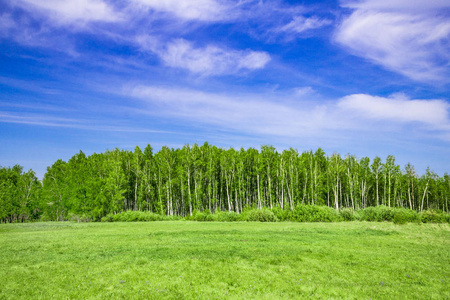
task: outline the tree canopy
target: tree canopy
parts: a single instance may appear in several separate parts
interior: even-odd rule
[[[67,161],[58,160],[48,168],[41,183],[32,170],[25,172],[21,166],[0,167],[0,221],[9,222],[41,219],[52,220],[65,220],[72,214],[85,216],[95,221],[104,216],[129,210],[154,212],[159,214],[184,216],[192,215],[193,211],[233,211],[239,213],[247,207],[292,209],[301,204],[325,205],[338,209],[346,208],[361,209],[371,206],[384,205],[391,207],[402,207],[420,211],[428,208],[449,212],[450,176],[446,173],[442,178],[429,169],[420,177],[409,163],[403,168],[396,164],[394,156],[390,155],[383,161],[379,156],[371,160],[367,156],[360,159],[350,154],[343,157],[339,154],[326,155],[322,149],[300,153],[292,148],[279,153],[273,146],[265,145],[259,150],[252,148],[236,150],[232,148],[224,149],[205,143],[201,145],[186,145],[180,149],[164,147],[155,154],[150,144],[142,151],[138,146],[132,151],[117,149],[87,156],[81,151]]]

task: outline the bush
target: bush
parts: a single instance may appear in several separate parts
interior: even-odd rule
[[[364,209],[359,211],[360,219],[363,221],[382,221],[381,210],[376,207],[367,207]]]
[[[255,222],[276,222],[279,220],[278,219],[275,215],[270,209],[264,208],[262,209],[254,209],[247,212],[246,213],[246,221]]]
[[[352,208],[344,208],[339,211],[339,213],[340,217],[345,221],[354,221],[356,219],[355,212]]]
[[[239,214],[233,211],[219,211],[215,213],[216,220],[220,222],[229,222],[240,221],[241,217]]]
[[[53,218],[52,217],[47,214],[49,213],[44,212],[40,217],[40,221],[46,222],[51,221],[53,221]]]
[[[101,218],[101,222],[113,222],[113,214],[107,214],[107,215]]]
[[[361,214],[362,210],[354,210],[353,214],[355,222],[356,221],[362,221],[362,217]]]
[[[287,221],[288,219],[290,210],[286,209],[281,209],[281,208],[277,206],[277,207],[272,208],[272,210],[271,210],[278,219],[280,221]]]
[[[298,205],[294,210],[289,213],[289,220],[299,222],[328,222],[339,221],[340,217],[338,212],[332,208],[327,206],[302,205]]]
[[[450,215],[449,213],[445,213],[445,211],[443,214],[444,222],[449,223],[450,223]]]
[[[447,221],[447,219],[443,213],[439,211],[433,210],[425,210],[420,213],[422,223],[443,223]]]
[[[383,205],[376,207],[368,207],[362,210],[359,210],[358,212],[360,220],[365,221],[375,221],[380,222],[384,221],[393,222],[397,224],[404,224],[408,222],[420,222],[420,215],[416,211],[404,208],[387,207]]]
[[[395,212],[395,208],[387,207],[383,205],[381,205],[376,208],[380,211],[379,212],[380,221],[387,221],[392,222],[394,218]]]
[[[202,212],[200,212],[196,210],[193,211],[193,215],[191,216],[186,218],[187,220],[198,221],[214,221],[216,220],[215,216],[211,214],[211,212],[207,209]]]
[[[398,225],[406,224],[409,220],[409,218],[408,213],[400,209],[399,209],[395,212],[393,220],[394,225],[395,224],[400,224]]]
[[[403,218],[407,221],[405,222],[414,222],[419,223],[421,222],[421,218],[418,212],[416,212],[416,211],[404,208],[396,208],[394,218],[394,224],[395,222],[395,218],[397,218],[397,220]],[[399,215],[401,216],[396,216]]]
[[[116,214],[109,214],[101,218],[101,222],[133,222],[142,221],[146,222],[153,221],[175,220],[182,218],[178,216],[168,216],[156,214],[152,212],[146,211],[127,211]]]
[[[69,213],[68,218],[69,221],[75,221],[79,223],[82,222],[88,222],[92,221],[92,218],[89,216],[85,214],[79,215],[71,213]]]

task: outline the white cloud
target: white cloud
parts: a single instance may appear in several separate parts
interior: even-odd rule
[[[316,92],[312,87],[308,86],[304,87],[300,87],[296,88],[293,90],[295,95],[299,97],[302,97],[307,95],[311,95],[315,93]]]
[[[285,31],[290,32],[301,33],[310,30],[315,29],[331,24],[331,21],[326,19],[321,19],[315,16],[308,18],[307,18],[303,16],[296,16],[291,22],[287,24],[280,28],[280,31]]]
[[[379,97],[363,94],[355,94],[344,97],[339,101],[338,106],[343,109],[349,111],[367,118],[379,120],[385,120],[393,122],[420,122],[438,128],[448,128],[450,123],[448,110],[450,109],[450,104],[443,100],[411,100],[403,95],[394,95],[390,98]]]
[[[190,0],[131,0],[134,2],[142,5],[155,11],[173,14],[176,17],[187,20],[208,21],[219,21],[229,19],[232,13],[232,5],[225,5],[223,1],[207,0],[198,0],[194,1]]]
[[[9,35],[9,31],[15,27],[16,25],[16,24],[11,15],[6,13],[0,15],[0,37],[7,36]]]
[[[262,69],[270,60],[270,55],[265,52],[261,52],[248,50],[233,50],[210,45],[203,48],[196,48],[189,42],[183,39],[177,39],[164,45],[162,42],[155,38],[147,36],[139,36],[136,40],[143,50],[148,50],[157,54],[167,66],[186,69],[195,74],[205,76],[218,75],[235,74],[240,71]]]
[[[430,82],[449,83],[450,50],[448,46],[450,42],[450,19],[444,14],[450,7],[450,1],[416,1],[412,2],[408,0],[365,0],[358,1],[344,2],[343,6],[353,9],[352,13],[346,18],[338,28],[335,37],[336,41],[346,47],[354,54],[368,59],[389,69],[402,74],[417,81]]]
[[[300,136],[312,135],[319,130],[326,128],[334,128],[338,126],[344,126],[342,122],[337,119],[333,122],[324,117],[332,118],[327,113],[327,108],[316,104],[311,101],[301,101],[294,105],[287,100],[277,96],[273,99],[265,95],[254,94],[234,95],[211,93],[188,89],[158,87],[154,86],[136,86],[125,89],[124,93],[143,100],[148,105],[149,113],[155,113],[185,119],[205,125],[214,125],[222,128],[236,130],[241,133],[260,135],[267,134],[277,136]]]
[[[110,22],[118,21],[120,18],[119,14],[106,2],[102,0],[47,0],[43,1],[39,0],[19,0],[16,4],[21,6],[26,10],[33,12],[38,11],[45,14],[52,19],[53,19],[62,24],[71,24],[79,22],[91,22],[95,21]]]
[[[323,138],[344,139],[347,135],[354,136],[353,132],[369,132],[379,134],[403,134],[410,137],[423,135],[440,139],[450,132],[450,122],[448,112],[450,106],[445,100],[411,100],[402,95],[394,95],[390,98],[386,98],[362,94],[350,95],[337,100],[316,102],[314,97],[309,95],[303,97],[289,93],[276,92],[271,94],[259,93],[246,94],[218,93],[212,93],[189,89],[138,85],[125,88],[121,93],[143,100],[143,108],[137,108],[136,112],[168,117],[183,123],[195,124],[204,127],[213,126],[222,130],[229,130],[254,136],[299,137],[325,139]]]
[[[403,11],[420,12],[429,10],[440,9],[443,7],[448,7],[449,5],[447,0],[435,0],[431,1],[415,0],[388,0],[390,1],[382,0],[372,1],[362,0],[346,0],[342,2],[342,6],[346,7],[355,8],[377,10],[387,10],[398,9]]]
[[[149,133],[162,133],[166,134],[177,133],[172,131],[164,131],[145,128],[140,128],[120,126],[111,125],[95,124],[93,120],[86,120],[51,116],[43,113],[31,113],[33,114],[4,112],[0,111],[0,123],[10,123],[32,125],[50,127],[58,127],[72,129],[78,129],[92,131],[119,132]]]
[[[44,48],[65,53],[74,57],[79,56],[70,35],[65,30],[69,29],[71,33],[78,30],[94,32],[94,27],[92,26],[94,22],[115,22],[122,21],[123,17],[122,13],[116,12],[112,6],[103,0],[48,0],[44,1],[34,0],[17,0],[9,4],[10,12],[0,15],[0,37],[9,38],[22,45],[30,47]],[[13,13],[17,8],[23,9],[26,13],[18,17],[12,17]]]

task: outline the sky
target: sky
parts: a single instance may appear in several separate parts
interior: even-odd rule
[[[393,155],[402,168],[410,161],[421,175],[428,166],[440,176],[450,170],[450,2],[446,0],[277,1],[247,0],[14,0],[0,0],[0,166],[22,165],[25,170],[31,169],[42,179],[47,168],[59,159],[67,160],[81,150],[88,155],[116,148],[132,150],[150,144],[156,152],[163,146],[178,148],[184,145],[205,142],[224,148],[275,146],[279,152],[291,147],[301,152],[322,148],[329,156],[334,152],[372,158]]]

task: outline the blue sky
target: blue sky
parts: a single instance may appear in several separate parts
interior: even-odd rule
[[[137,145],[143,148],[149,142],[156,151],[164,145],[175,147],[207,141],[221,147],[259,147],[265,144],[274,145],[279,151],[291,147],[303,151],[322,147],[326,152],[385,158],[391,153],[402,167],[410,161],[421,175],[428,166],[440,175],[450,170],[450,5],[448,1],[375,0],[351,1],[155,0],[28,0],[0,1],[0,166],[20,164],[27,170],[32,168],[41,179],[46,168],[60,158],[67,160],[80,150],[88,154],[115,148],[132,150]]]

